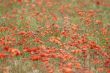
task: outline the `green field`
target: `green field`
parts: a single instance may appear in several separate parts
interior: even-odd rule
[[[110,73],[110,0],[0,0],[0,73]]]

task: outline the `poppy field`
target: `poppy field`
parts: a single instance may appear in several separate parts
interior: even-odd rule
[[[110,0],[0,0],[0,73],[110,73]]]

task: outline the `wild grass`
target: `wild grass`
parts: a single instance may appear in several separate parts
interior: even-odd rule
[[[101,0],[103,1],[97,0],[8,0],[10,1],[4,0],[0,0],[0,73],[110,73],[110,22],[109,17],[110,19],[110,1],[108,0]]]

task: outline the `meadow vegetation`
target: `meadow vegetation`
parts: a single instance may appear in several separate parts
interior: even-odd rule
[[[0,73],[110,73],[110,0],[0,0]]]

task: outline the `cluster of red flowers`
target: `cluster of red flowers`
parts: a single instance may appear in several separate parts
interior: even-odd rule
[[[76,5],[74,0],[44,0],[13,0],[7,1],[3,0],[0,4],[4,9],[1,11],[0,16],[0,60],[5,59],[9,60],[11,58],[21,57],[21,59],[23,58],[27,58],[27,60],[38,61],[42,62],[46,68],[46,70],[50,73],[55,73],[55,72],[57,68],[60,73],[94,73],[96,72],[101,73],[105,72],[110,73],[110,28],[109,24],[103,22],[103,18],[99,18],[101,13],[103,13],[103,10],[91,9],[84,10],[81,6],[85,6],[86,5],[78,1],[77,2],[78,5]],[[96,2],[97,5],[99,5],[99,2]],[[28,56],[24,55],[28,53]],[[94,67],[96,71],[93,70]],[[50,62],[53,61],[52,63]]]

